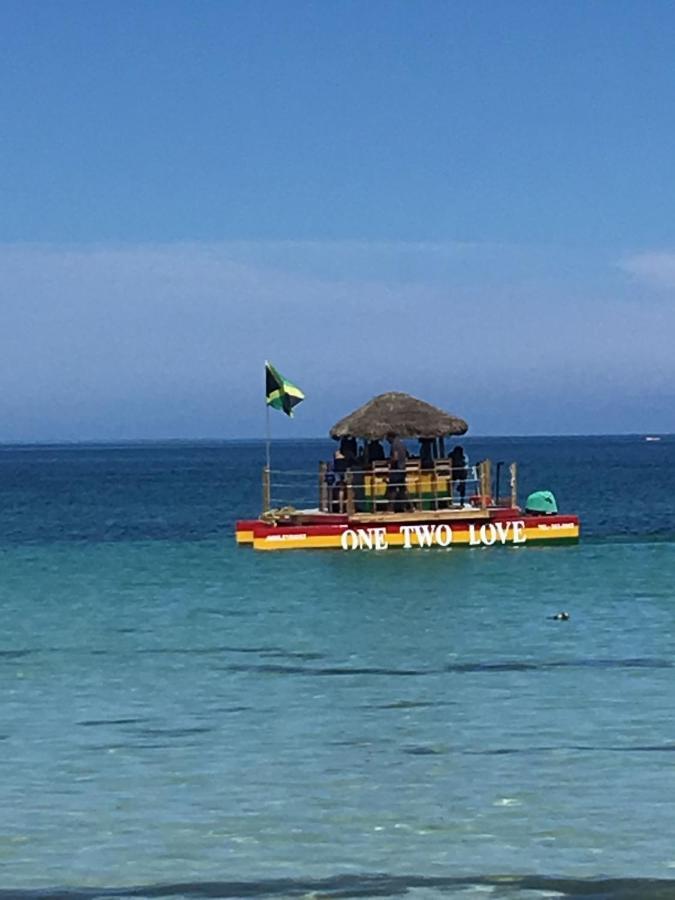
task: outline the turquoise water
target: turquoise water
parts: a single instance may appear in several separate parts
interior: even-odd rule
[[[532,487],[553,487],[564,509],[581,512],[586,531],[579,546],[344,554],[339,552],[260,554],[233,545],[232,522],[258,506],[259,445],[157,445],[111,448],[6,448],[0,451],[2,511],[0,541],[0,668],[4,696],[0,714],[0,897],[185,897],[294,896],[526,897],[543,896],[675,896],[675,724],[671,710],[675,687],[675,475],[675,438],[651,447],[633,439],[512,441],[503,458],[517,455]],[[277,456],[303,462],[317,456],[317,444],[279,447]],[[474,458],[501,448],[478,440],[468,447]],[[566,623],[549,618],[563,608],[572,615]]]

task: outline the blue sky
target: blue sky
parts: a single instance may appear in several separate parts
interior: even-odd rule
[[[675,431],[675,228],[674,5],[664,2],[401,2],[117,1],[113,3],[0,0],[0,441],[255,436],[262,434],[262,360],[270,358],[309,395],[291,424],[275,416],[277,434],[322,435],[336,419],[380,390],[407,389],[467,418],[474,433],[555,433]]]

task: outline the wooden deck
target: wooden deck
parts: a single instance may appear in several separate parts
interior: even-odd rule
[[[490,518],[490,510],[479,508],[452,508],[441,510],[416,510],[408,512],[394,512],[355,513],[349,517],[350,524],[367,525],[375,523],[420,522],[446,522],[468,520],[482,520]]]

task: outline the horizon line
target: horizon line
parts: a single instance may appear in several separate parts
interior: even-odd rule
[[[0,449],[13,448],[90,446],[112,447],[122,445],[191,444],[266,443],[265,437],[205,437],[94,438],[21,440],[17,441],[0,441]],[[655,437],[662,438],[675,437],[675,432],[641,431],[637,432],[586,432],[511,434],[502,433],[447,436],[449,439],[478,440],[485,439],[489,440],[500,439],[515,440],[550,438],[570,439],[600,437],[611,438],[635,438]],[[300,435],[296,437],[280,437],[272,439],[271,443],[291,443],[304,441],[321,442],[329,442],[335,440],[329,436]],[[404,438],[404,440],[416,440],[416,438]]]

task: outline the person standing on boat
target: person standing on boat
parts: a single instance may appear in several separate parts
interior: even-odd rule
[[[371,466],[373,462],[380,462],[386,460],[386,455],[383,447],[379,440],[369,440],[364,449],[365,464],[366,466]]]
[[[468,474],[468,458],[462,446],[458,445],[453,448],[450,457],[452,465],[452,476],[453,484],[457,486],[461,505],[465,504],[466,482]]]
[[[386,435],[390,445],[390,454],[389,458],[390,468],[388,492],[389,502],[394,511],[403,511],[406,500],[405,470],[407,455],[407,451],[404,443],[395,433],[390,432]]]
[[[357,442],[354,437],[348,436],[341,439],[339,446],[339,452],[344,460],[344,469],[352,468],[356,460],[358,451],[357,446]]]
[[[343,437],[333,457],[332,488],[332,494],[331,511],[336,512],[343,512],[345,504],[345,478],[347,471],[353,467],[355,461],[357,445],[356,440],[351,437]]]
[[[434,465],[434,449],[435,439],[423,437],[419,438],[420,460],[421,469],[433,469]]]

